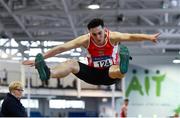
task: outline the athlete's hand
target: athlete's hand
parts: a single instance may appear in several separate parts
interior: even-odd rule
[[[157,39],[160,34],[161,33],[155,33],[157,34],[153,34],[150,36],[150,40],[155,43],[157,43]]]
[[[27,60],[22,62],[23,65],[27,65],[34,66],[35,65],[35,61],[31,60]]]

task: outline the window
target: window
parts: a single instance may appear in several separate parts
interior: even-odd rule
[[[74,108],[85,109],[85,102],[81,100],[50,100],[49,103],[49,107],[52,108],[58,108],[56,109],[61,108],[63,109],[68,108]]]
[[[25,99],[21,99],[21,102],[25,108],[28,108],[28,106],[31,108],[39,108],[39,101],[36,99],[29,99],[31,100]]]

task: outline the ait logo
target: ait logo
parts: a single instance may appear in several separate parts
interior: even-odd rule
[[[127,88],[126,93],[126,97],[127,97],[131,94],[129,93],[135,92],[139,93],[142,96],[146,95],[145,94],[149,96],[149,92],[152,87],[155,87],[155,93],[157,97],[160,97],[161,93],[161,89],[164,81],[166,77],[166,75],[164,74],[159,74],[159,72],[157,73],[158,74],[151,77],[147,75],[149,73],[146,69],[145,71],[146,75],[145,74],[144,81],[145,82],[142,82],[143,78],[139,78],[137,75],[135,70],[133,70],[133,75],[131,80]],[[150,85],[152,84],[153,81],[155,84],[155,86]]]

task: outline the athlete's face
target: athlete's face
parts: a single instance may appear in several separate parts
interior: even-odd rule
[[[97,44],[103,44],[105,40],[105,32],[103,27],[102,26],[98,26],[94,28],[91,28],[89,31],[91,34],[93,38]]]
[[[128,105],[128,101],[125,101],[125,105],[127,106]]]

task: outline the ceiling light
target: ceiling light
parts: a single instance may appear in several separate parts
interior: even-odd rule
[[[107,102],[108,101],[107,98],[102,98],[102,102]]]
[[[94,9],[92,10],[96,9],[99,9],[101,7],[97,4],[92,4],[87,7],[90,9]]]
[[[171,2],[172,6],[177,7],[178,3],[178,1],[176,0],[171,0]]]
[[[174,59],[173,62],[175,64],[179,64],[180,63],[180,59]]]

